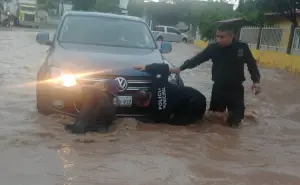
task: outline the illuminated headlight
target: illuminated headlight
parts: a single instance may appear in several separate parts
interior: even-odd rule
[[[64,86],[69,87],[73,86],[77,84],[76,77],[74,75],[66,74],[62,74],[60,78],[61,78],[61,81]]]
[[[72,74],[68,73],[65,73],[58,68],[52,67],[51,70],[51,76],[53,83],[65,86],[65,87],[69,87],[73,86],[77,84],[76,76]]]

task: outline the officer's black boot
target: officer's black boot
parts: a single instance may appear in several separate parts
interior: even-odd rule
[[[228,126],[232,128],[239,128],[241,124],[242,120],[243,119],[237,118],[239,117],[235,115],[231,112],[228,112],[228,116],[226,121],[227,121]]]

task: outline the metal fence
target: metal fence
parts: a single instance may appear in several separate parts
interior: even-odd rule
[[[255,27],[245,27],[241,29],[240,34],[240,40],[247,42],[249,44],[250,48],[256,49],[258,40],[259,38],[259,28]]]
[[[240,40],[247,42],[248,42],[250,47],[252,48],[256,48],[258,43],[259,43],[259,49],[262,50],[268,50],[280,52],[286,52],[289,38],[289,29],[280,28],[272,27],[265,27],[260,30],[260,28],[258,27],[245,27],[241,29],[240,36]]]
[[[293,40],[292,49],[291,53],[296,55],[300,55],[300,28],[296,28],[295,31]]]

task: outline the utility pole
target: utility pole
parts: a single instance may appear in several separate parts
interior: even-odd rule
[[[64,0],[60,0],[60,15],[63,16],[64,12]]]

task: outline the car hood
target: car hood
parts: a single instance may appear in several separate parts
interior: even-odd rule
[[[101,46],[89,45],[67,44],[60,44],[62,43],[56,45],[51,56],[50,65],[69,71],[73,73],[101,73],[101,75],[112,75],[133,76],[137,76],[146,75],[145,73],[133,69],[132,67],[138,65],[145,65],[153,63],[159,63],[163,62],[163,57],[158,49],[151,49],[129,48],[119,47]]]

